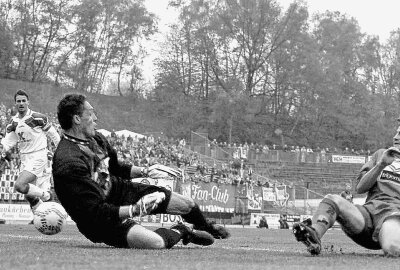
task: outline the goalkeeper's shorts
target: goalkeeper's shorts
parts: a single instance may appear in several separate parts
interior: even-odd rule
[[[151,193],[156,192],[162,192],[165,194],[165,198],[152,213],[153,214],[165,213],[167,209],[168,205],[170,201],[172,192],[166,188],[157,186],[131,182],[129,181],[118,180],[112,182],[112,187],[110,192],[107,198],[107,202],[118,206],[122,206],[126,205],[135,204],[144,196]]]
[[[148,194],[155,192],[162,192],[165,194],[165,198],[151,214],[165,213],[171,198],[171,191],[163,187],[138,183],[134,183],[129,181],[125,181],[120,179],[114,179],[110,193],[107,197],[106,202],[114,205],[121,206],[135,204],[139,201],[139,199]],[[102,242],[111,246],[123,248],[128,248],[127,235],[130,229],[137,224],[133,219],[126,219],[126,220],[118,224],[104,226],[104,232],[95,239],[90,239],[95,242]]]

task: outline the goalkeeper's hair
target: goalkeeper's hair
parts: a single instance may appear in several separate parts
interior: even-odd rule
[[[79,94],[67,94],[59,103],[57,107],[57,115],[59,123],[62,129],[67,130],[72,128],[73,122],[73,115],[77,115],[81,116],[84,110],[84,104],[86,100],[86,96]]]

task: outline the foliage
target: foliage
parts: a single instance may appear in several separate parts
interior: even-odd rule
[[[390,144],[396,124],[400,99],[400,29],[394,30],[389,40],[384,44],[376,37],[363,34],[355,19],[334,11],[310,16],[306,4],[296,0],[285,10],[274,0],[220,0],[190,0],[170,1],[171,7],[179,12],[179,21],[171,27],[170,32],[159,49],[161,53],[155,63],[157,67],[153,87],[143,80],[142,59],[148,52],[143,45],[143,40],[152,37],[157,31],[157,18],[145,8],[143,0],[54,0],[0,0],[0,78],[52,84],[58,87],[44,89],[38,96],[51,104],[54,89],[65,88],[93,94],[108,94],[124,96],[121,100],[100,104],[103,122],[143,131],[163,131],[170,136],[189,137],[192,130],[208,133],[211,139],[240,143],[249,142],[364,149],[373,149]]]
[[[158,69],[155,94],[178,92],[194,100],[203,100],[203,109],[196,112],[209,112],[208,120],[203,125],[211,138],[234,142],[283,143],[321,147],[346,147],[360,149],[381,147],[388,144],[392,135],[388,130],[393,130],[394,119],[397,114],[395,90],[397,69],[395,57],[396,45],[396,32],[387,46],[381,48],[378,39],[362,34],[356,20],[338,12],[328,12],[310,18],[305,3],[295,2],[284,12],[274,0],[241,1],[225,0],[221,1],[182,1],[173,3],[180,11],[180,20],[174,27],[173,33],[163,47],[164,52],[157,62]],[[170,101],[166,99],[160,102],[167,107]],[[283,138],[274,132],[281,128]],[[385,58],[383,54],[392,56],[392,60]]]

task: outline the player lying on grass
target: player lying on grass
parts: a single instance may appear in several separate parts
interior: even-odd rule
[[[115,247],[153,249],[170,248],[181,240],[185,244],[192,243],[202,245],[209,245],[214,242],[214,238],[221,239],[229,237],[229,232],[223,227],[212,223],[205,219],[198,206],[192,199],[170,191],[162,187],[131,182],[129,179],[154,174],[150,172],[146,172],[146,168],[118,162],[117,154],[103,135],[95,131],[97,118],[93,108],[83,95],[69,94],[60,101],[57,112],[59,122],[63,130],[63,135],[53,158],[53,174],[55,191],[61,203],[71,217],[75,221],[80,232],[93,242],[101,242]],[[164,213],[181,215],[184,221],[193,224],[193,230],[182,224],[177,224],[170,229],[162,228],[152,231],[134,222],[131,218],[138,215]]]
[[[293,232],[297,240],[303,242],[311,254],[316,255],[321,252],[321,239],[328,229],[332,227],[336,220],[340,223],[344,232],[356,243],[368,249],[382,249],[385,255],[392,256],[400,256],[400,149],[400,126],[396,134],[393,139],[393,146],[388,149],[380,149],[375,152],[372,157],[367,163],[363,165],[357,179],[355,189],[358,194],[367,193],[366,202],[362,205],[355,205],[339,195],[327,195],[320,204],[316,212],[313,216],[312,221],[309,219],[301,223],[294,224],[293,228]]]

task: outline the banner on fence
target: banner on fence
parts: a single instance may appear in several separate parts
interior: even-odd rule
[[[273,188],[262,187],[263,196],[263,200],[266,201],[272,202],[276,201],[276,196],[274,192]]]
[[[179,215],[165,214],[161,214],[160,217],[160,222],[162,223],[171,224],[179,222],[184,222],[181,216]]]
[[[258,186],[252,185],[247,185],[247,191],[248,205],[248,209],[251,210],[261,210],[262,202],[262,188]]]
[[[33,215],[30,207],[29,204],[0,204],[0,219],[2,219],[10,221],[22,221],[31,220],[33,219]]]
[[[33,219],[33,214],[29,204],[14,204],[10,203],[12,204],[0,204],[0,219],[4,220],[7,222],[19,222],[32,221]],[[67,222],[69,223],[73,222],[72,221],[69,215],[67,218]]]
[[[363,164],[365,163],[365,159],[367,159],[363,156],[348,156],[336,155],[332,155],[332,162],[335,163],[348,163]]]
[[[202,211],[211,212],[225,212],[232,213],[234,212],[235,202],[234,193],[235,195],[235,189],[233,185],[227,185],[223,184],[219,185],[214,183],[197,182],[199,183],[192,183],[190,192],[191,196],[200,207]]]

